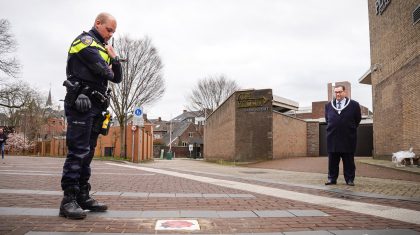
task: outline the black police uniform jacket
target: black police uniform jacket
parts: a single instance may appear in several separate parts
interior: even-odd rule
[[[122,79],[122,70],[120,62],[117,60],[112,60],[105,49],[105,41],[94,27],[88,32],[84,32],[75,39],[72,44],[69,51],[68,56],[66,72],[68,79],[73,82],[76,81],[81,82],[85,85],[104,94],[106,92],[108,81],[119,83]],[[112,69],[109,67],[112,63]]]
[[[340,114],[332,105],[329,101],[325,106],[325,117],[327,125],[327,151],[330,153],[354,153],[356,148],[357,140],[357,129],[360,123],[361,119],[361,112],[359,103],[353,100],[346,98],[345,108],[341,110]],[[335,99],[333,103],[334,107],[336,104]]]

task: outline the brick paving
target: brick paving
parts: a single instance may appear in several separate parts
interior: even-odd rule
[[[400,196],[393,191],[406,191],[405,196],[413,201],[370,197],[352,196],[343,197],[347,194],[315,188],[320,187],[325,188],[322,184],[325,174],[290,171],[221,166],[200,161],[184,160],[174,160],[135,165],[190,173],[191,179],[183,178],[140,170],[114,166],[105,161],[93,161],[92,191],[98,192],[96,198],[107,203],[112,213],[128,211],[158,211],[164,214],[168,211],[187,211],[199,214],[206,211],[210,214],[216,211],[226,215],[232,214],[232,218],[189,218],[198,220],[202,230],[194,232],[205,234],[274,233],[300,231],[331,231],[335,230],[346,231],[366,230],[391,231],[395,229],[406,229],[411,232],[420,232],[420,224],[408,223],[335,208],[276,197],[196,181],[194,178],[202,175],[216,179],[217,178],[303,193],[334,198],[366,202],[375,205],[386,205],[420,211],[418,192],[419,181],[395,179],[380,180],[380,178],[362,177],[358,178],[356,187],[351,188],[343,185],[328,188],[357,192],[367,187],[368,182],[374,182],[375,187],[390,188],[381,192],[383,196]],[[60,190],[60,176],[64,158],[16,157],[7,156],[4,164],[0,164],[0,208],[9,208],[12,212],[20,208],[39,208],[32,211],[41,213],[52,209],[57,210],[62,196],[57,194]],[[157,218],[151,217],[124,218],[95,216],[90,212],[85,220],[69,220],[56,216],[0,215],[0,234],[24,234],[31,231],[48,232],[130,233],[155,234],[155,225]],[[264,213],[279,213],[286,210],[298,213],[317,210],[329,216],[267,217],[247,217],[244,215],[251,211],[267,211]],[[191,194],[201,195],[205,194],[214,196],[182,197]],[[41,193],[35,194],[31,191],[12,191],[14,190],[37,190]],[[248,197],[231,197],[227,195],[248,195]],[[177,232],[166,231],[158,233],[173,234]],[[403,176],[409,179],[416,179],[416,176]],[[281,183],[304,184],[299,186]],[[149,193],[147,197],[137,193]],[[402,184],[401,188],[389,189]],[[122,196],[131,192],[133,196]],[[179,194],[181,197],[172,196]]]

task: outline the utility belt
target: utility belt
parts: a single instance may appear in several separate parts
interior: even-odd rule
[[[64,100],[66,104],[71,107],[74,107],[77,99],[80,94],[86,95],[90,100],[90,102],[93,102],[99,105],[102,111],[101,116],[95,119],[92,127],[94,132],[104,135],[107,135],[109,131],[112,122],[112,118],[110,113],[107,109],[110,103],[110,95],[111,91],[109,88],[105,94],[104,94],[96,90],[91,88],[87,85],[82,83],[83,82],[75,81],[73,82],[69,80],[65,80],[63,84],[66,88],[67,92]]]
[[[102,110],[106,110],[109,106],[110,105],[110,101],[111,89],[108,88],[105,94],[100,92],[100,91],[93,89],[87,85],[81,82],[77,81],[73,82],[69,80],[65,80],[63,84],[66,88],[67,92],[64,100],[67,105],[71,107],[75,105],[74,104],[77,98],[80,94],[83,94],[87,96],[90,100],[99,105],[99,106]]]

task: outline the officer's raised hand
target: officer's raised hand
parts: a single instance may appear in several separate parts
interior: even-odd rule
[[[113,47],[112,46],[112,45],[107,44],[106,46],[105,44],[105,48],[107,51],[109,56],[113,59],[117,56],[115,51]]]
[[[82,113],[86,112],[91,109],[91,102],[89,98],[89,97],[84,94],[79,94],[75,102],[75,106],[77,110],[78,111]]]

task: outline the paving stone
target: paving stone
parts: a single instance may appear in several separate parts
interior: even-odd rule
[[[29,208],[24,208],[10,207],[0,207],[0,215],[25,215],[24,212]]]
[[[123,193],[121,192],[96,192],[94,193],[90,194],[92,195],[94,195],[99,196],[97,195],[106,196],[119,196]]]
[[[219,217],[224,218],[242,218],[255,217],[259,217],[256,214],[251,211],[217,211]]]
[[[189,197],[193,197],[202,198],[203,196],[203,194],[199,193],[175,193],[175,197],[182,197],[180,198]]]
[[[287,210],[291,213],[299,217],[302,216],[327,216],[329,215],[319,210]]]
[[[229,198],[229,195],[225,194],[203,194],[203,197],[208,198]]]
[[[318,231],[303,231],[287,232],[282,233],[285,235],[333,235],[333,233],[327,231],[323,231],[322,230]]]
[[[41,191],[37,190],[33,190],[17,189],[0,189],[0,193],[9,194],[35,194]]]
[[[149,193],[141,192],[123,192],[121,195],[121,196],[126,197],[148,197],[149,195]]]
[[[37,216],[58,216],[59,212],[59,209],[48,209],[44,208],[41,210],[38,208],[29,208],[22,212],[26,214],[24,215]],[[58,208],[58,205],[57,206]]]
[[[229,197],[234,198],[256,198],[254,195],[250,194],[228,194]]]
[[[284,210],[254,210],[253,212],[259,216],[257,217],[296,217],[296,216],[288,211]]]
[[[143,211],[142,215],[140,216],[143,218],[179,218],[180,216],[180,212],[178,211]]]
[[[169,197],[167,198],[171,197],[175,197],[175,193],[151,193],[150,192],[149,197]]]
[[[338,235],[419,235],[420,233],[413,230],[407,229],[386,229],[382,230],[330,230],[333,234]]]
[[[36,194],[45,195],[58,195],[62,196],[63,194],[63,192],[61,191],[37,191]]]
[[[180,212],[180,216],[184,218],[188,217],[189,218],[218,218],[219,216],[219,214],[215,211],[203,211],[185,210],[181,210]]]
[[[108,211],[104,212],[89,212],[88,216],[102,217],[111,218],[141,218],[142,214],[142,211]]]

